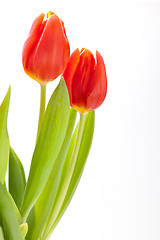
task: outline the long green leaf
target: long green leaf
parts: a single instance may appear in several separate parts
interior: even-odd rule
[[[22,234],[22,235],[25,240],[26,235],[28,231],[28,224],[26,223],[24,223],[20,225],[20,227]]]
[[[10,149],[9,166],[9,191],[11,194],[18,208],[20,207],[23,198],[26,182],[25,175],[22,163],[21,162],[16,154],[12,148]]]
[[[8,91],[0,107],[0,181],[3,185],[4,182],[7,168],[9,159],[9,152],[10,148],[9,139],[7,128],[7,121],[8,113],[10,98],[10,86],[8,90]]]
[[[1,213],[0,216],[0,226],[2,226],[2,222]]]
[[[69,187],[67,193],[60,211],[55,222],[52,222],[52,216],[61,191],[63,185],[67,174],[71,159],[75,143],[77,132],[77,127],[75,130],[68,150],[66,158],[64,163],[59,186],[54,204],[52,208],[48,222],[43,236],[45,236],[43,239],[47,236],[51,234],[57,224],[64,213],[66,209],[72,198],[78,184],[81,176],[88,156],[92,141],[93,137],[94,129],[95,114],[93,110],[87,114],[85,118],[85,123],[80,147],[75,167]]]
[[[4,240],[3,228],[0,226],[0,240]]]
[[[20,228],[15,211],[15,209],[9,195],[4,186],[0,183],[0,214],[2,218],[3,227],[4,231],[4,238],[7,240],[23,240],[22,234]]]
[[[44,187],[50,174],[53,167],[55,161],[61,148],[65,135],[68,123],[69,118],[70,106],[69,108],[70,103],[67,88],[63,79],[61,79],[60,83],[52,95],[48,104],[44,117],[39,135],[35,149],[33,154],[29,176],[26,186],[25,192],[21,209],[22,218],[26,219],[31,209],[38,198]]]
[[[19,224],[22,224],[22,218],[18,208],[11,194],[8,192],[8,194],[12,203],[12,204],[14,207],[17,219]]]
[[[77,113],[74,109],[70,109],[70,116],[67,129],[65,138],[63,142],[63,144],[57,158],[55,162],[49,178],[39,198],[34,206],[34,211],[30,213],[29,217],[27,221],[29,225],[29,230],[26,239],[30,240],[31,239],[38,239],[41,235],[44,230],[46,224],[48,219],[49,215],[51,209],[55,198],[59,183],[62,169],[65,158],[72,134],[75,123],[76,117],[76,113]],[[33,218],[35,218],[35,223],[33,226]]]

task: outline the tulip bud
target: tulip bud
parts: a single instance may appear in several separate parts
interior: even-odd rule
[[[37,17],[33,23],[27,39],[24,44],[22,56],[22,61],[25,72],[32,78],[42,84],[46,84],[46,83],[55,79],[63,72],[68,62],[70,54],[70,48],[68,40],[66,34],[63,21],[56,15],[52,12],[48,12],[46,21],[44,19],[45,15],[43,13]]]
[[[63,74],[69,93],[70,97],[70,103],[72,107],[81,113],[86,113],[97,108],[101,105],[105,98],[107,91],[107,78],[105,66],[104,62],[102,57],[98,51],[96,51],[96,62],[92,53],[88,50],[83,48],[82,50],[76,49],[72,54],[65,70]]]

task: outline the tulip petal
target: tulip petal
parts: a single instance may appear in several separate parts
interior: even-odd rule
[[[97,50],[96,54],[96,58],[97,62],[95,62],[95,59],[92,53],[88,49],[82,48],[81,52],[78,49],[74,51],[70,58],[69,62],[67,66],[63,75],[69,92],[70,98],[70,102],[71,106],[78,111],[83,114],[95,109],[101,105],[105,98],[107,91],[107,78],[106,74],[105,65],[102,57]]]
[[[36,47],[37,47],[38,42],[43,30],[45,24],[43,24],[43,20],[45,15],[43,13],[37,17],[33,23],[31,28],[27,39],[25,43],[24,44],[22,56],[22,61],[24,69],[27,74],[28,75],[32,78],[36,80],[36,77],[34,76],[33,65],[33,59]]]
[[[104,61],[102,57],[98,51],[96,51],[96,55],[97,63],[95,68],[95,72],[94,73],[93,78],[90,84],[90,88],[92,88],[91,94],[88,96],[87,101],[87,105],[89,110],[92,110],[97,108],[101,105],[105,98],[107,93],[107,78],[105,66]]]
[[[78,106],[78,108],[82,108],[82,109],[86,108],[87,101],[88,95],[91,91],[93,89],[90,89],[90,81],[91,81],[93,77],[95,64],[95,60],[93,55],[90,51],[86,49],[82,49],[80,56],[79,62],[76,69],[75,73],[73,77],[72,86],[72,104]]]
[[[65,70],[63,74],[64,79],[68,89],[71,103],[72,103],[72,92],[71,92],[72,90],[71,89],[73,76],[77,67],[79,61],[79,57],[80,53],[79,49],[77,48],[72,54],[70,57],[70,59]]]
[[[64,70],[67,64],[69,57],[70,53],[70,49],[68,41],[65,34],[63,25],[61,21],[56,14],[52,14],[46,22],[42,35],[38,43],[34,57],[34,62],[33,66],[35,75],[38,81],[43,83],[49,81],[56,79]]]

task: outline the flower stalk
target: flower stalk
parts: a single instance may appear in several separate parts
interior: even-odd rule
[[[39,116],[38,127],[37,132],[36,143],[37,141],[39,134],[41,126],[45,111],[46,99],[46,84],[40,84],[40,105]]]

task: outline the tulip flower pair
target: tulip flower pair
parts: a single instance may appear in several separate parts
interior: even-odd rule
[[[41,89],[41,99],[39,120],[35,150],[33,154],[30,171],[21,202],[20,207],[20,211],[22,218],[24,224],[28,224],[29,228],[26,236],[26,240],[48,239],[68,205],[73,195],[83,170],[91,145],[94,129],[94,110],[100,106],[106,97],[107,89],[107,79],[105,65],[102,57],[98,51],[96,53],[96,59],[90,50],[83,48],[79,51],[78,47],[70,56],[70,48],[63,22],[57,15],[52,12],[48,12],[46,21],[43,14],[39,15],[34,21],[26,41],[23,48],[22,61],[25,72],[33,79],[40,83]],[[62,75],[62,79],[51,97],[46,110],[45,109],[46,83],[54,80],[60,75]],[[77,111],[80,113],[80,119],[77,127],[74,127]]]
[[[47,20],[44,21],[44,14],[42,14],[36,18],[32,26],[28,37],[24,45],[23,52],[23,59],[22,59],[25,72],[32,78],[43,85],[57,78],[62,73],[67,86],[70,98],[70,102],[71,106],[81,113],[85,113],[95,109],[101,105],[105,98],[107,91],[107,79],[104,61],[103,61],[102,57],[98,51],[96,53],[96,62],[93,55],[88,49],[82,49],[80,52],[77,48],[70,57],[70,48],[63,22],[57,15],[50,11],[47,15]]]

